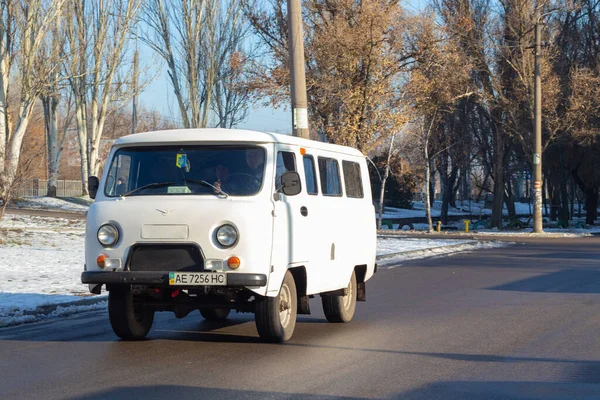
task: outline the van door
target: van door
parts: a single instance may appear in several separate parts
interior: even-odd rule
[[[310,234],[308,230],[310,213],[304,202],[306,191],[302,182],[302,193],[294,196],[286,196],[280,189],[281,182],[280,177],[287,171],[297,171],[303,181],[302,171],[298,167],[300,162],[298,149],[291,146],[279,145],[275,147],[275,168],[273,213],[273,238],[272,265],[277,269],[276,276],[278,277],[290,264],[305,265],[309,260],[310,245],[308,238]],[[269,291],[274,289],[270,284]]]

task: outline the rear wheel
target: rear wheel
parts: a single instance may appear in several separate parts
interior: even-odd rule
[[[291,273],[287,270],[279,294],[275,297],[260,297],[256,302],[255,322],[260,338],[266,342],[279,343],[289,340],[291,338],[295,328],[297,311],[297,295],[295,282]]]
[[[203,318],[209,321],[213,321],[213,322],[225,320],[228,316],[230,312],[230,309],[222,308],[213,309],[209,308],[201,308],[199,311]]]
[[[154,317],[154,311],[141,302],[137,301],[131,290],[122,288],[110,290],[108,298],[108,305],[109,319],[113,330],[116,335],[125,340],[140,340],[146,337],[152,325]]]
[[[347,322],[351,321],[355,312],[357,293],[357,285],[355,273],[353,272],[345,295],[322,295],[322,301],[323,309],[327,320],[330,322]]]

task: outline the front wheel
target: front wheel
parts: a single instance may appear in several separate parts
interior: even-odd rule
[[[127,289],[116,289],[110,290],[108,298],[108,307],[109,319],[113,330],[116,335],[125,340],[140,340],[146,337],[152,325],[154,317],[154,311],[141,302],[136,302],[133,293],[128,287]]]
[[[322,295],[322,302],[324,313],[328,322],[347,322],[351,321],[355,312],[357,293],[357,285],[355,273],[353,272],[345,295]]]
[[[205,320],[214,322],[226,320],[230,312],[230,309],[224,308],[210,309],[212,308],[200,308],[200,313]]]
[[[291,338],[295,328],[297,311],[297,295],[295,282],[291,273],[287,270],[278,296],[274,297],[261,297],[256,301],[255,322],[260,338],[266,342],[279,343],[289,340]]]

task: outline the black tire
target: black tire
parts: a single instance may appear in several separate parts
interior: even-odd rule
[[[281,343],[289,340],[292,336],[296,325],[297,305],[297,295],[295,282],[291,273],[287,270],[279,294],[275,297],[260,297],[256,300],[255,321],[258,332],[261,339],[266,342],[275,343]]]
[[[353,272],[348,286],[348,291],[346,295],[322,295],[322,302],[324,313],[328,322],[343,323],[351,321],[355,312],[357,292],[357,285],[355,272]]]
[[[130,289],[114,289],[109,292],[108,305],[109,319],[114,333],[119,337],[125,340],[139,340],[144,339],[150,330],[154,319],[154,310],[150,309],[143,304],[139,303],[134,303],[134,296]]]
[[[224,308],[219,308],[215,309],[211,308],[201,308],[199,311],[203,318],[209,321],[215,322],[220,321],[226,320],[230,312],[230,309]]]

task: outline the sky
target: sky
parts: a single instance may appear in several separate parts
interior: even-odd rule
[[[177,121],[180,119],[175,96],[174,96],[172,87],[168,80],[167,69],[166,65],[153,55],[151,50],[147,48],[140,48],[141,57],[146,57],[150,62],[146,61],[146,64],[150,64],[159,65],[160,71],[155,79],[151,82],[143,93],[139,97],[139,102],[141,106],[161,112],[166,117]],[[246,121],[239,125],[237,128],[288,134],[291,134],[292,129],[291,112],[280,109],[275,109],[271,107],[264,107],[257,105],[250,108]]]

